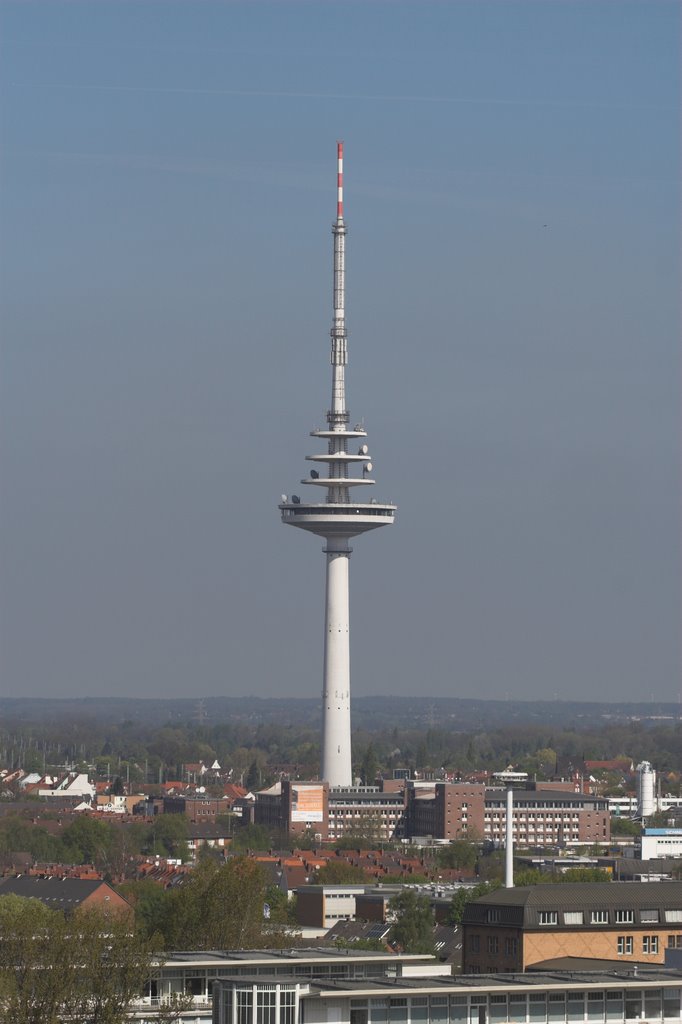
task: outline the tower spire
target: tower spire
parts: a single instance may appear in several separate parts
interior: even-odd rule
[[[321,776],[333,786],[349,786],[352,782],[350,711],[349,582],[350,538],[394,522],[396,505],[350,502],[351,488],[376,483],[371,477],[372,469],[364,426],[349,429],[349,414],[346,407],[345,372],[347,361],[347,337],[345,319],[345,246],[346,228],[343,215],[343,142],[337,142],[337,216],[333,226],[333,318],[331,332],[332,394],[326,429],[314,429],[310,435],[327,441],[327,452],[306,456],[307,460],[327,467],[322,475],[316,468],[300,483],[326,488],[326,501],[305,503],[295,494],[291,499],[283,495],[279,506],[283,522],[324,537],[327,562],[323,692],[323,734]],[[348,451],[349,442],[361,440],[357,454]],[[361,466],[361,475],[352,475],[355,464]]]

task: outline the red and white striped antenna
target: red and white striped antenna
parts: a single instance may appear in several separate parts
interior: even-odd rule
[[[337,141],[337,220],[343,221],[343,141]]]

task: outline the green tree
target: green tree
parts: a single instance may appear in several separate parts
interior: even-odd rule
[[[371,786],[375,784],[378,771],[378,763],[375,751],[372,743],[370,741],[364,753],[361,764],[360,772],[362,784],[367,786]]]
[[[360,867],[339,859],[334,860],[329,859],[324,866],[317,871],[315,880],[317,884],[333,885],[336,884],[342,885],[347,884],[362,884],[367,882],[367,877],[364,872]]]
[[[448,919],[448,924],[453,925],[461,924],[463,917],[465,907],[467,903],[495,890],[500,887],[500,882],[485,882],[473,887],[462,887],[455,892],[452,898]]]
[[[258,850],[262,851],[270,848],[271,842],[270,835],[267,829],[261,825],[249,824],[235,829],[231,845],[231,850],[235,851]]]
[[[110,855],[113,836],[112,826],[108,823],[97,819],[87,814],[81,814],[65,829],[62,838],[69,859],[75,863],[90,863],[105,869],[109,866]]]
[[[136,931],[149,939],[156,934],[163,936],[163,931],[168,911],[167,906],[170,900],[170,893],[159,884],[151,879],[147,878],[128,881],[119,886],[118,890],[130,904],[134,911]]]
[[[478,850],[476,845],[465,840],[456,840],[451,842],[447,845],[439,848],[437,854],[437,862],[440,867],[451,869],[464,868],[473,868],[476,863],[478,856]]]
[[[125,787],[122,780],[120,776],[116,776],[113,783],[112,783],[110,791],[112,795],[125,795]]]
[[[184,885],[172,891],[164,910],[162,929],[167,948],[194,949],[237,948],[257,948],[261,945],[277,942],[276,933],[270,934],[263,915],[266,888],[264,873],[256,862],[245,857],[235,857],[222,866],[211,860],[202,860]]]
[[[0,1000],[3,1021],[11,1021],[15,1024],[60,1024],[65,1020],[78,1024],[121,1024],[128,1019],[129,1007],[149,978],[154,948],[146,939],[132,934],[128,916],[104,911],[100,908],[80,908],[67,917],[35,900],[8,895],[0,898]]]
[[[188,822],[186,816],[180,813],[164,813],[155,817],[148,831],[145,846],[145,852],[178,858],[186,861],[190,859],[187,845],[188,833]]]
[[[253,759],[246,774],[244,784],[247,789],[251,791],[257,790],[261,785],[262,773],[259,765],[257,759]]]
[[[433,933],[434,921],[429,899],[411,889],[406,889],[392,898],[389,905],[391,913],[395,919],[390,932],[390,940],[397,945],[406,953],[434,953],[434,938]]]
[[[636,836],[640,836],[642,830],[640,822],[633,821],[632,819],[613,816],[611,819],[611,835]]]

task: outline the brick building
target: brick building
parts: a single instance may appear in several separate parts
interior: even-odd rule
[[[321,841],[328,838],[329,818],[329,784],[320,782],[301,782],[285,780],[276,783],[271,787],[256,794],[254,820],[256,824],[291,835],[302,834],[309,831],[320,836]]]
[[[436,782],[427,787],[407,784],[407,834],[414,836],[432,836],[438,839],[479,838],[501,844],[506,837],[506,789],[463,783]],[[586,844],[610,841],[610,816],[606,799],[564,790],[546,790],[537,788],[531,783],[528,788],[514,790],[513,835],[515,843],[524,846],[545,846],[563,844]]]
[[[666,948],[682,947],[682,880],[644,883],[623,882],[546,884],[497,890],[466,905],[463,920],[463,968],[465,973],[522,972],[534,964],[569,958],[588,959],[656,965],[664,963]]]
[[[441,840],[465,838],[503,843],[506,831],[506,789],[488,787],[480,783],[389,781],[379,786],[362,786],[331,789],[324,783],[282,781],[256,794],[255,823],[292,834],[309,830],[332,842],[353,833],[372,842],[414,837],[430,837]],[[607,799],[565,790],[540,790],[531,783],[528,788],[515,790],[513,824],[514,841],[523,846],[539,846],[602,843],[610,840],[610,819]]]

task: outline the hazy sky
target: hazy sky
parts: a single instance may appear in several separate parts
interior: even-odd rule
[[[680,257],[680,5],[662,1],[278,2],[0,1],[1,191],[0,658],[5,695],[318,695],[321,687],[324,567],[322,541],[279,524],[278,496],[297,491],[330,397],[329,339],[336,138],[345,139],[350,417],[366,420],[380,498],[400,505],[395,526],[355,541],[351,568],[353,693],[673,700],[680,689]]]

